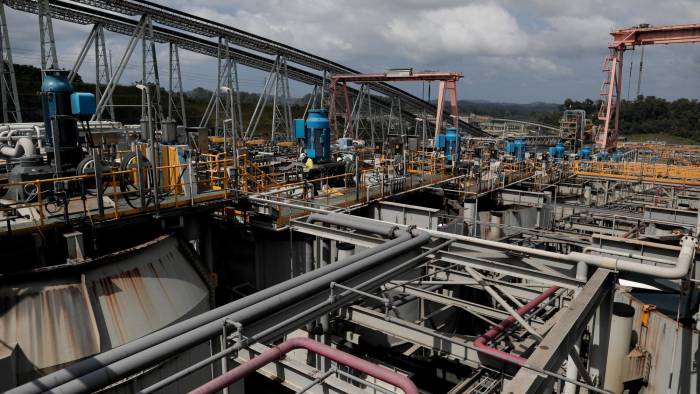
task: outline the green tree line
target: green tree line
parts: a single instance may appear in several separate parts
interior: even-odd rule
[[[683,98],[671,101],[653,96],[640,96],[633,100],[623,100],[621,110],[621,134],[664,134],[676,136],[700,142],[700,101]],[[554,125],[558,125],[563,110],[570,109],[584,109],[594,125],[598,123],[597,113],[600,107],[600,100],[595,101],[590,99],[579,101],[567,99],[562,104],[544,103],[539,102],[526,104],[460,100],[459,109],[462,114],[475,114],[502,118],[522,120]],[[15,65],[16,77],[24,121],[38,121],[42,119],[40,98],[38,94],[41,84],[41,73],[38,68],[26,65]],[[141,92],[133,86],[121,85],[114,90],[113,101],[120,106],[115,108],[115,116],[119,121],[129,124],[139,123],[140,115]],[[189,125],[198,125],[210,98],[211,90],[199,87],[185,93],[185,98]],[[244,121],[250,119],[259,95],[254,93],[241,92],[240,96]],[[269,104],[264,111],[259,123],[257,135],[268,136],[271,125],[271,110]],[[94,84],[85,83],[78,74],[73,84],[75,91],[95,92]],[[293,100],[292,113],[294,117],[301,116],[309,96]],[[167,111],[167,96],[165,90],[161,90],[163,108]]]

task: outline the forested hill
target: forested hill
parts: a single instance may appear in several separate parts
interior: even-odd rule
[[[689,99],[683,98],[671,101],[653,96],[640,96],[633,100],[623,100],[621,111],[621,125],[622,135],[638,134],[670,135],[700,142],[700,102],[696,99]],[[563,109],[584,109],[594,124],[598,123],[597,115],[601,102],[588,99],[581,101],[567,100],[562,104],[540,103],[518,104],[460,101],[460,111],[464,113],[472,113],[502,118],[530,121],[554,125],[558,125]]]
[[[700,142],[700,102],[695,99],[681,99],[670,101],[652,96],[640,96],[634,101],[624,101],[621,110],[622,134],[636,134],[672,135]],[[579,101],[568,99],[562,104],[536,102],[527,104],[459,100],[459,107],[462,114],[473,114],[535,122],[553,125],[558,125],[563,109],[584,109],[593,122],[597,123],[597,113],[600,106],[600,101],[587,100]],[[24,65],[15,65],[15,69],[23,116],[25,121],[41,121],[40,99],[37,94],[41,84],[41,71],[36,67]],[[140,116],[140,91],[133,86],[117,86],[113,96],[115,103],[121,105],[132,105],[132,107],[119,107],[116,111],[117,119],[125,123],[138,123]],[[210,97],[212,91],[199,87],[185,93],[189,124],[198,124]],[[249,119],[259,95],[254,93],[240,92],[244,119]],[[263,136],[270,127],[271,112],[268,106],[262,117],[258,128]],[[78,75],[73,85],[76,91],[94,92],[94,85],[83,82]],[[292,108],[294,116],[300,116],[307,101],[303,98],[294,101],[298,105]],[[163,106],[167,105],[167,99],[163,90]]]

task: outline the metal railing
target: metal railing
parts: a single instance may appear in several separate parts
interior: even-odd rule
[[[18,213],[10,221],[0,217],[0,232],[29,228],[33,229],[87,218],[91,221],[117,219],[121,217],[167,209],[193,206],[199,203],[227,199],[231,196],[235,189],[228,176],[228,171],[211,172],[209,177],[203,177],[198,174],[207,170],[190,162],[181,164],[157,166],[154,171],[161,181],[157,183],[158,204],[154,203],[153,183],[154,169],[148,164],[126,169],[109,169],[98,175],[90,174],[47,178],[0,184],[0,191],[15,190],[15,194],[19,197],[18,201],[10,202],[6,199],[3,205],[3,210],[11,210]],[[208,161],[204,164],[210,168],[222,169],[233,164],[232,160],[216,158]]]
[[[588,161],[574,161],[573,166],[573,174],[578,175],[617,179],[659,183],[678,184],[694,186],[700,186],[700,166],[686,166],[649,163],[635,162],[610,162]]]

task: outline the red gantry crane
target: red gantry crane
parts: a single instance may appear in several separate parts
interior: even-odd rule
[[[598,117],[601,122],[595,138],[597,146],[602,150],[608,150],[617,148],[617,139],[620,128],[620,115],[623,65],[623,51],[639,46],[658,44],[675,44],[700,42],[700,24],[685,24],[681,25],[653,26],[643,24],[637,27],[622,29],[611,32],[614,42],[609,46],[610,52],[604,62],[603,70],[607,75],[603,83],[600,94],[603,98]]]
[[[334,123],[336,108],[336,99],[338,92],[338,86],[342,89],[345,108],[346,124],[351,124],[352,110],[347,87],[347,83],[395,82],[410,81],[439,81],[439,85],[437,98],[437,107],[435,119],[435,138],[436,140],[441,130],[441,126],[443,118],[445,96],[446,90],[449,91],[451,111],[453,127],[457,128],[459,123],[457,103],[456,82],[463,77],[463,74],[456,72],[415,72],[411,69],[401,69],[399,70],[388,70],[384,73],[360,74],[340,74],[332,75],[329,88],[330,93],[329,117]]]

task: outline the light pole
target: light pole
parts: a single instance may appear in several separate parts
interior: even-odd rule
[[[146,95],[148,134],[148,140],[150,152],[153,177],[152,184],[155,211],[158,212],[159,208],[158,178],[157,163],[158,165],[156,146],[155,131],[152,124],[152,120],[150,90],[148,86],[143,84],[137,84],[135,87],[144,92]]]

